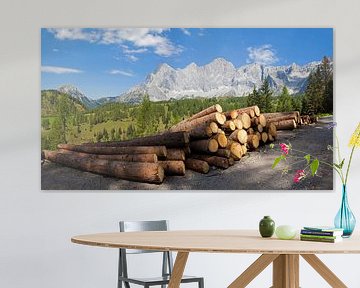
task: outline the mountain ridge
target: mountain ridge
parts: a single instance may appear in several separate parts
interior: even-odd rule
[[[308,76],[322,61],[316,61],[310,62],[304,65],[300,65],[293,63],[289,65],[275,66],[265,66],[258,63],[252,63],[241,66],[237,68],[229,61],[223,58],[215,58],[212,62],[199,66],[193,62],[183,68],[175,68],[165,63],[160,64],[154,71],[147,76],[144,82],[132,87],[117,97],[117,101],[132,103],[139,103],[145,94],[149,95],[151,101],[164,101],[164,100],[199,97],[240,96],[244,96],[251,92],[254,87],[259,88],[267,76],[275,95],[280,93],[282,88],[286,86],[291,94],[297,94],[305,91]]]

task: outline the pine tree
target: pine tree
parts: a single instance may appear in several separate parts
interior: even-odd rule
[[[247,99],[247,106],[252,106],[260,104],[258,102],[258,97],[259,97],[257,89],[256,91],[256,86],[254,84],[252,93],[250,93]]]
[[[272,104],[273,100],[272,97],[273,93],[270,87],[269,77],[266,77],[263,82],[262,85],[259,90],[259,100],[258,105],[261,111],[266,112],[270,112],[272,111],[273,103]]]
[[[285,85],[282,89],[282,91],[278,99],[278,102],[277,111],[282,112],[288,112],[293,110],[293,105],[292,96],[290,96],[289,92],[286,86]]]
[[[139,132],[144,134],[146,132],[147,128],[150,124],[149,117],[151,117],[150,111],[151,107],[151,103],[150,100],[149,95],[145,95],[140,106],[139,113],[137,119],[137,123],[139,130]]]
[[[308,83],[303,101],[303,108],[305,113],[312,114],[316,114],[326,112],[332,113],[333,107],[333,74],[332,69],[329,58],[324,57],[321,64],[317,68],[316,70],[311,73],[308,78]]]

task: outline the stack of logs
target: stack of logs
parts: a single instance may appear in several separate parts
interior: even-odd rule
[[[265,117],[268,123],[272,123],[276,126],[277,130],[292,130],[297,128],[298,126],[303,125],[307,125],[315,123],[317,123],[319,117],[307,115],[300,115],[300,111],[293,111],[291,112],[283,112],[269,113],[265,113],[263,114]]]
[[[262,144],[273,142],[277,134],[277,129],[283,128],[280,124],[283,120],[279,114],[278,117],[268,114],[261,114],[258,106],[249,107],[223,112],[221,106],[216,104],[182,121],[161,134],[143,137],[130,140],[80,144],[82,145],[58,144],[58,151],[43,151],[42,157],[50,161],[81,170],[133,181],[161,184],[164,179],[165,175],[185,175],[185,168],[202,173],[208,173],[210,166],[226,169],[242,158],[248,151],[255,150]]]

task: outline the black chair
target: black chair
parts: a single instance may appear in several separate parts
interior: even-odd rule
[[[123,282],[125,287],[126,288],[131,288],[130,284],[134,284],[142,286],[145,288],[149,288],[151,286],[160,286],[164,288],[168,285],[172,271],[173,265],[173,261],[171,252],[167,251],[166,252],[145,250],[125,249],[119,249],[118,282],[118,288],[122,288]],[[127,254],[140,254],[143,253],[163,253],[162,268],[162,274],[160,277],[144,278],[133,278],[128,276],[127,265]],[[168,222],[165,220],[160,220],[158,221],[120,221],[120,232],[149,231],[168,231]],[[204,288],[204,281],[203,277],[185,276],[182,277],[181,283],[198,283],[198,288]]]

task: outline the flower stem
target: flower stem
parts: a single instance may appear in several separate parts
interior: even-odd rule
[[[346,185],[347,183],[349,172],[350,167],[352,160],[354,151],[356,146],[354,145],[351,152],[349,160],[347,167],[346,175],[344,184]]]

